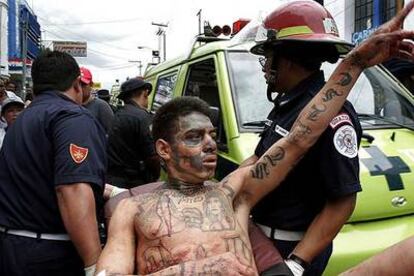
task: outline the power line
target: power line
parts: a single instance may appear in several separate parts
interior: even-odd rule
[[[62,26],[54,26],[56,27],[62,31],[75,36],[79,38],[83,39],[87,41],[98,43],[106,46],[109,47],[119,50],[124,51],[131,52],[131,49],[120,48],[120,47],[109,44],[99,41],[88,38],[73,32],[61,27]],[[37,16],[41,19],[47,22],[51,22],[47,20],[39,16]]]
[[[45,25],[49,26],[70,26],[89,25],[104,24],[123,23],[131,22],[136,21],[146,20],[148,19],[140,18],[132,18],[130,19],[111,20],[103,21],[98,21],[84,22],[70,23],[66,23],[48,24]]]

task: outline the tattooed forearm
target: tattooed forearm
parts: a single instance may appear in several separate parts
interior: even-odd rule
[[[347,72],[342,72],[344,73],[340,73],[340,74],[342,77],[339,82],[336,83],[342,86],[346,86],[349,85],[352,81],[352,76]]]
[[[367,64],[363,60],[359,54],[354,52],[351,52],[349,55],[349,59],[351,63],[351,67],[352,66],[358,67],[363,69],[367,67]],[[368,57],[368,59],[371,59],[373,57]],[[373,53],[373,56],[375,56],[375,53]]]
[[[343,93],[339,91],[332,89],[328,89],[324,94],[322,98],[323,102],[327,102],[332,100],[335,97],[344,95],[343,94]]]
[[[253,178],[262,179],[270,174],[269,170],[267,167],[268,164],[264,162],[260,162],[255,165],[254,166],[250,171]]]
[[[312,109],[309,113],[307,117],[308,120],[315,121],[318,119],[319,115],[325,111],[326,111],[327,108],[326,105],[322,104],[318,105],[318,107],[315,103],[311,108]]]
[[[276,147],[272,152],[271,154],[265,154],[263,157],[263,161],[261,161],[254,165],[250,172],[251,172],[252,177],[258,179],[262,179],[266,177],[270,174],[270,170],[269,165],[273,167],[277,165],[278,162],[284,158],[285,154],[285,150],[281,147]]]
[[[312,133],[312,131],[310,127],[306,125],[305,125],[298,119],[294,125],[293,124],[292,130],[287,137],[287,140],[291,143],[296,144],[301,140],[302,140],[308,135]]]

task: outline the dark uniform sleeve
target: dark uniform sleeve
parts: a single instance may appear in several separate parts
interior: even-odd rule
[[[266,145],[268,146],[267,148],[264,142],[265,138],[268,140],[269,140],[269,136],[271,131],[271,127],[270,126],[266,126],[262,133],[260,135],[260,139],[255,149],[255,155],[260,158],[266,151],[271,145]],[[276,141],[276,138],[272,139],[271,139],[273,143],[272,144]]]
[[[359,131],[355,127],[349,118],[349,115],[343,113],[336,116],[318,141],[320,155],[319,158],[321,171],[322,183],[325,183],[328,198],[335,198],[347,195],[361,191],[359,176],[359,166],[358,149],[361,137]]]
[[[137,132],[140,133],[140,138],[141,146],[140,150],[142,153],[143,158],[148,158],[156,154],[154,142],[152,136],[150,132],[151,117],[149,116],[145,116],[140,122],[137,126]]]
[[[98,127],[96,121],[85,111],[81,110],[78,112],[69,112],[58,117],[52,126],[52,130],[54,149],[54,154],[55,162],[54,166],[55,180],[55,185],[79,183],[91,183],[103,188],[104,182],[104,177],[106,166],[106,138],[102,128]]]

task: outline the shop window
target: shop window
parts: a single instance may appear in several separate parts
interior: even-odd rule
[[[364,30],[369,29],[372,27],[373,19],[373,0],[355,0],[355,32],[359,32]]]
[[[382,0],[381,3],[382,11],[381,18],[383,23],[391,19],[397,12],[397,0]]]

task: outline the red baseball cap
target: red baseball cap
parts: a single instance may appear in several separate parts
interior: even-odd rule
[[[92,78],[92,74],[91,74],[90,70],[84,67],[81,67],[80,70],[81,82],[87,85],[92,84],[93,82]]]

